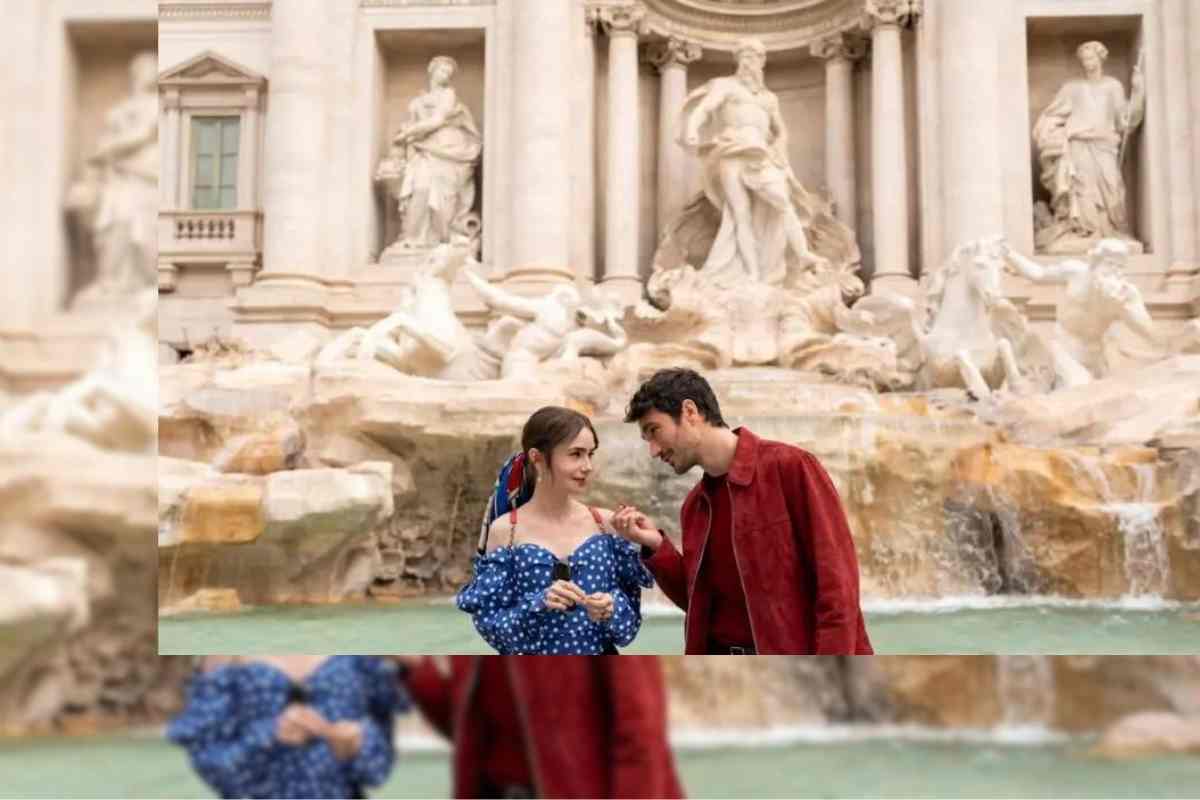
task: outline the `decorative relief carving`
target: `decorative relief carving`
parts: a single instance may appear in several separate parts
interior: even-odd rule
[[[676,37],[672,37],[664,41],[653,44],[648,50],[647,58],[661,72],[670,66],[676,66],[685,67],[701,58],[703,51],[700,45]]]
[[[863,26],[869,29],[878,26],[898,25],[908,27],[916,23],[919,17],[923,12],[923,0],[866,0],[863,9]]]
[[[861,58],[865,55],[868,41],[861,37],[840,33],[819,39],[811,45],[811,52],[814,57],[825,59],[839,58],[853,61]]]
[[[175,1],[176,2],[159,2],[159,20],[168,19],[244,19],[269,20],[271,16],[271,3],[258,0],[239,2],[208,2],[200,3]]]
[[[645,26],[646,16],[646,8],[640,5],[608,5],[597,8],[599,22],[608,36],[630,35],[638,36],[648,32]]]
[[[815,3],[790,0],[730,3],[705,2],[701,0],[642,0],[646,8],[648,32],[695,42],[706,48],[731,51],[740,39],[752,37],[762,40],[769,50],[790,49],[806,46],[819,37],[859,27],[862,13],[862,0],[827,0]]]

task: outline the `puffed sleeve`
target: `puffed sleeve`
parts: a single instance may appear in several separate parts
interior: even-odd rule
[[[610,536],[617,580],[617,585],[611,593],[614,603],[614,613],[610,619],[601,624],[608,632],[613,644],[619,647],[625,646],[632,642],[640,629],[641,621],[640,607],[641,589],[653,586],[653,577],[641,559],[639,546],[620,537]]]
[[[275,737],[277,716],[245,720],[240,712],[241,683],[246,679],[244,671],[228,667],[221,667],[207,673],[196,673],[188,687],[186,707],[168,726],[166,738],[186,748],[196,772],[223,797],[245,797],[254,793],[248,782],[265,773],[270,762],[284,747]]]
[[[360,785],[367,787],[381,785],[392,770],[395,758],[394,735],[394,715],[408,710],[410,706],[409,698],[398,680],[398,668],[393,662],[379,657],[361,656],[356,659],[356,666],[364,682],[367,701],[367,716],[360,721],[363,732],[362,744],[358,754],[347,764],[352,779]]]
[[[474,625],[483,638],[502,655],[525,654],[536,652],[537,615],[545,611],[544,589],[523,593],[517,591],[516,556],[510,548],[502,548],[474,559],[475,574],[473,580],[459,591],[455,601],[459,609],[472,615]]]

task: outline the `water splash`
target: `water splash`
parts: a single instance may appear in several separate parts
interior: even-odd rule
[[[1162,597],[1166,593],[1169,575],[1169,559],[1164,531],[1159,521],[1158,506],[1151,503],[1140,502],[1108,505],[1104,508],[1116,518],[1124,547],[1124,573],[1128,583],[1127,597]]]
[[[1134,464],[1137,487],[1136,502],[1149,503],[1154,501],[1156,490],[1156,477],[1155,464]]]
[[[1000,655],[996,657],[997,675],[996,688],[1002,715],[1000,728],[1012,731],[1045,730],[1050,726],[1054,718],[1056,696],[1052,666],[1048,656],[1032,655]]]

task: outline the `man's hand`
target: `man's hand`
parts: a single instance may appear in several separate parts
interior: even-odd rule
[[[582,602],[589,618],[594,622],[603,622],[611,619],[614,613],[614,602],[611,594],[598,592],[586,596]]]
[[[399,665],[409,670],[416,669],[428,660],[442,677],[449,677],[451,673],[451,665],[448,656],[441,655],[433,656],[409,655],[394,655],[389,657]]]
[[[302,704],[293,703],[286,707],[283,713],[279,716],[276,728],[276,737],[281,743],[293,746],[303,745],[312,738],[325,736],[328,729],[329,724],[322,715],[310,706]]]
[[[611,525],[623,538],[656,551],[662,542],[662,536],[653,522],[635,507],[620,505],[612,516]]]
[[[544,603],[549,610],[566,611],[573,607],[578,603],[583,603],[587,596],[577,584],[570,581],[556,580],[545,591]]]

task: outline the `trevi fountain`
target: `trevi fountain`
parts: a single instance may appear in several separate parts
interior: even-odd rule
[[[729,422],[816,453],[834,480],[852,526],[875,659],[666,659],[674,737],[691,792],[737,793],[793,791],[776,754],[814,774],[860,771],[858,784],[813,784],[824,794],[982,792],[989,771],[1005,773],[1010,793],[1048,791],[1047,775],[1081,781],[1061,791],[1116,793],[1114,780],[1166,794],[1200,778],[1182,752],[1199,752],[1200,533],[1200,38],[1200,11],[1181,0],[1032,0],[987,6],[938,0],[278,0],[166,1],[118,11],[68,1],[13,17],[17,31],[56,43],[17,57],[48,60],[46,96],[13,139],[43,131],[69,155],[51,167],[62,197],[12,209],[23,260],[64,265],[23,280],[0,334],[0,459],[5,513],[0,535],[0,719],[6,732],[46,734],[0,754],[28,775],[59,757],[86,758],[125,797],[200,790],[157,735],[199,653],[486,651],[450,597],[469,578],[480,511],[530,412],[551,403],[587,412],[600,436],[592,504],[633,503],[669,525],[697,474],[674,476],[652,460],[623,411],[634,388],[658,367],[688,365],[711,380]],[[417,784],[397,778],[387,792],[443,792],[444,748],[415,720],[399,736]],[[633,653],[681,653],[683,614],[653,590]],[[153,763],[162,781],[131,782],[119,764]],[[88,754],[63,733],[109,729]],[[897,770],[929,773],[908,789],[892,784]],[[16,165],[22,185],[42,186],[34,165]],[[1109,759],[1149,753],[1132,773]],[[17,795],[44,790],[17,779]]]

